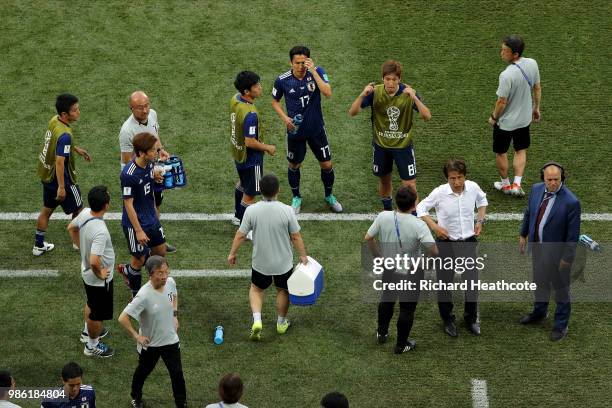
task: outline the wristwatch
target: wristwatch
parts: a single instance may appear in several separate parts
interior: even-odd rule
[[[482,218],[484,219],[480,219],[476,221],[476,223],[480,223],[481,225],[485,225],[486,223],[486,219]]]
[[[173,312],[173,316],[176,317],[178,316],[178,310],[174,310]]]

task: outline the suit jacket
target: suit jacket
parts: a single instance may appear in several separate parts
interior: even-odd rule
[[[581,209],[580,202],[572,192],[563,184],[557,194],[553,205],[543,227],[542,242],[559,243],[568,243],[559,247],[560,251],[560,258],[570,263],[574,260],[576,244],[578,241],[580,233],[580,225]],[[545,184],[541,182],[533,185],[528,200],[528,205],[525,211],[520,232],[520,236],[527,237],[530,243],[534,242],[535,226],[536,220],[545,191]]]

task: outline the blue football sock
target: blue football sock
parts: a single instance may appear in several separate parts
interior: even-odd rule
[[[393,203],[392,197],[383,197],[381,199],[383,206],[383,210],[388,211],[392,211],[393,207],[392,206],[392,201]]]
[[[288,181],[294,197],[301,197],[299,189],[300,185],[300,176],[301,176],[299,168],[295,169],[288,167]]]
[[[332,168],[330,169],[321,169],[321,179],[323,183],[325,193],[325,197],[327,197],[332,194],[333,184],[334,186],[335,176],[334,169]]]
[[[242,199],[243,193],[243,191],[241,187],[236,187],[235,190],[235,217],[241,219],[238,214],[240,213],[240,204]]]
[[[250,205],[248,204],[247,204],[242,201],[241,200],[239,207],[239,211],[237,215],[237,217],[241,222],[242,220],[247,207]]]
[[[35,235],[35,245],[38,247],[43,247],[44,245],[44,241],[45,231],[42,231],[37,229]]]
[[[128,276],[128,280],[130,284],[130,288],[132,292],[133,298],[137,294],[141,286],[142,279],[141,270],[133,268],[129,263],[126,267]]]

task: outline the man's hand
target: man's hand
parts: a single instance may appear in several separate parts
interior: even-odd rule
[[[519,238],[519,250],[520,254],[525,254],[527,245],[527,241],[525,237],[521,236]]]
[[[407,84],[404,84],[405,87],[402,93],[409,95],[409,96],[413,101],[416,97],[416,92],[412,87]]]
[[[136,342],[144,347],[147,347],[150,342],[150,340],[148,337],[140,335],[141,334],[136,334],[135,338]]]
[[[56,197],[56,201],[60,201],[60,202],[64,201],[66,197],[66,193],[65,188],[64,186],[58,186]]]
[[[539,110],[540,109],[534,109],[532,113],[532,118],[534,122],[540,122],[541,118],[541,114]]]
[[[363,97],[367,96],[374,92],[374,90],[375,82],[370,82],[364,89],[361,94],[362,98]]]
[[[148,243],[150,239],[149,238],[143,230],[138,230],[140,231],[136,231],[136,238],[139,243],[144,246]]]
[[[88,152],[84,149],[80,147],[75,147],[75,151],[84,158],[85,161],[89,162],[92,160],[91,157]]]
[[[497,124],[497,121],[492,118],[494,117],[490,116],[489,116],[488,120],[488,124],[493,127]]]
[[[445,240],[449,239],[448,231],[442,227],[441,228],[438,224],[434,229],[434,232],[438,238]]]
[[[482,230],[482,223],[478,222],[476,222],[474,229],[474,234],[475,236],[479,236]]]
[[[167,151],[162,148],[159,152],[159,159],[163,161],[167,161],[170,157],[170,155]]]
[[[110,273],[110,272],[109,268],[103,268],[100,270],[100,274],[99,278],[103,280],[105,280],[109,277]]]
[[[300,256],[300,262],[305,265],[309,264],[308,263],[308,257],[306,256]]]
[[[294,126],[293,121],[290,117],[286,116],[284,118],[283,116],[283,121],[285,124],[288,131],[294,131],[295,129],[295,124]]]
[[[154,169],[154,180],[156,183],[160,183],[160,184],[164,182],[164,178],[163,173],[162,175],[163,170],[161,166],[155,166]]]
[[[269,155],[274,156],[276,152],[276,146],[274,145],[267,145],[267,147],[266,151]]]
[[[304,65],[307,69],[308,71],[312,73],[313,72],[316,70],[316,66],[311,58],[306,58]]]
[[[229,254],[227,259],[229,264],[229,265],[234,266],[236,263],[236,254]]]

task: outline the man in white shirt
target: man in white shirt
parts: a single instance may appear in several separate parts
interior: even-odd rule
[[[422,201],[417,206],[417,216],[424,220],[437,237],[437,244],[440,257],[443,261],[450,258],[454,260],[461,257],[476,259],[477,236],[481,233],[485,220],[486,208],[488,204],[486,195],[476,183],[466,179],[467,169],[464,161],[460,159],[449,159],[446,163],[443,170],[448,182],[436,188]],[[438,295],[438,303],[440,314],[444,323],[444,330],[449,336],[454,337],[458,335],[453,312],[452,293],[448,290],[439,290]],[[480,323],[478,317],[477,290],[466,290],[465,298],[464,318],[469,331],[474,335],[480,335]],[[474,268],[445,268],[447,262],[442,262],[437,271],[437,280],[447,283],[453,282],[455,271],[462,274],[462,279],[469,282],[478,280],[478,270]],[[429,212],[432,208],[436,211],[437,223],[430,217]],[[474,212],[475,207],[478,212],[475,221]]]
[[[259,185],[263,200],[247,207],[241,224],[235,235],[228,258],[229,265],[235,265],[237,251],[245,241],[247,233],[252,230],[253,234],[252,272],[249,299],[253,317],[250,339],[256,341],[260,340],[262,328],[261,313],[265,290],[274,282],[277,290],[276,306],[278,315],[276,328],[278,334],[285,334],[290,325],[287,315],[289,307],[289,298],[287,282],[293,271],[293,258],[292,243],[298,252],[302,263],[307,265],[308,261],[306,252],[295,213],[291,207],[278,201],[279,181],[275,175],[269,174],[261,178]]]
[[[88,202],[90,207],[80,212],[78,216],[69,223],[68,228],[71,234],[79,237],[81,258],[81,276],[84,284],[87,300],[84,310],[85,326],[80,340],[85,343],[84,354],[88,356],[103,357],[112,357],[114,350],[98,340],[109,332],[103,328],[103,321],[113,319],[113,274],[115,258],[111,237],[103,218],[109,208],[110,196],[106,186],[95,186],[88,192]]]
[[[182,367],[178,331],[178,298],[176,284],[173,278],[169,277],[169,269],[166,259],[157,255],[153,255],[145,262],[145,267],[149,275],[149,281],[142,287],[117,319],[137,343],[137,348],[139,355],[139,362],[132,379],[131,394],[133,408],[143,408],[142,393],[145,380],[153,370],[161,357],[168,370],[171,380],[175,404],[177,408],[187,407],[185,382]],[[130,317],[138,321],[140,325],[138,333],[132,326]]]
[[[136,134],[143,133],[149,133],[155,136],[159,142],[159,160],[164,161],[169,159],[170,155],[164,148],[159,137],[159,125],[156,111],[150,108],[150,101],[148,96],[142,91],[134,91],[129,98],[129,106],[132,113],[123,124],[120,130],[119,139],[121,154],[121,169],[134,158],[133,139]],[[154,193],[157,212],[159,217],[161,204],[163,200],[163,183],[156,182],[154,185]],[[176,252],[176,248],[171,245],[167,244],[167,253]]]
[[[541,116],[540,112],[541,90],[539,69],[536,60],[522,56],[525,45],[523,39],[517,35],[511,35],[502,40],[500,57],[509,65],[499,76],[499,85],[496,93],[498,97],[493,111],[488,121],[493,127],[493,150],[496,155],[496,165],[502,180],[494,183],[495,188],[507,194],[518,196],[526,195],[521,187],[527,158],[527,150],[530,145],[530,122],[534,121],[539,122]],[[508,163],[507,152],[512,141],[515,152],[513,162],[514,180],[511,185],[508,173]]]

